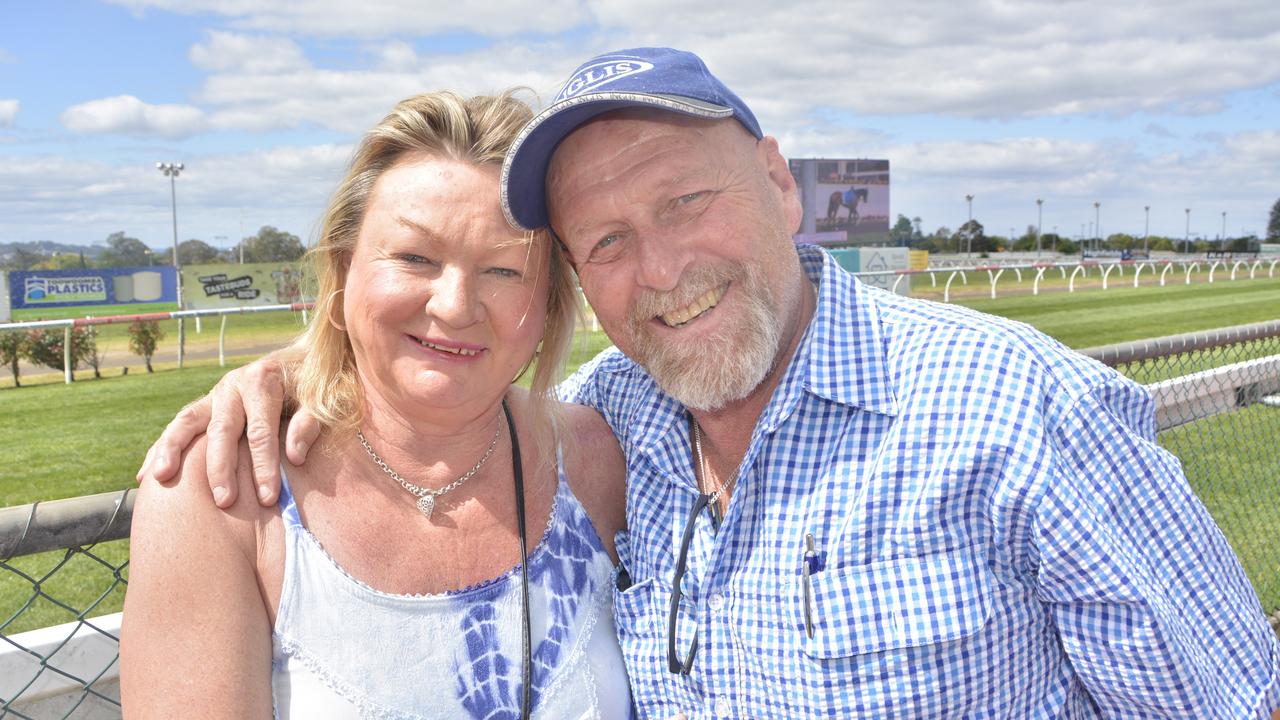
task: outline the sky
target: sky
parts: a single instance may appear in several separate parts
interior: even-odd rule
[[[1096,211],[1102,233],[1142,234],[1149,205],[1150,233],[1178,237],[1200,236],[1264,234],[1269,208],[1280,196],[1280,1],[1236,0],[945,2],[939,0],[688,3],[669,0],[489,0],[483,3],[428,0],[0,0],[0,242],[43,241],[97,245],[119,230],[160,249],[172,243],[170,182],[154,165],[180,161],[186,168],[176,180],[178,235],[226,248],[267,224],[313,240],[319,216],[359,137],[401,98],[430,89],[484,94],[519,85],[532,89],[531,101],[549,99],[577,65],[598,52],[648,44],[693,50],[746,101],[788,157],[887,157],[891,164],[891,214],[920,218],[924,231],[964,224],[971,193],[973,215],[992,234],[1020,233],[1037,222],[1037,199],[1044,200],[1042,229],[1073,237],[1090,230]]]

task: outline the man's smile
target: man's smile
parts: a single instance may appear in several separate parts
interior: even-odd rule
[[[663,323],[670,327],[679,327],[684,325],[696,318],[715,306],[723,297],[729,286],[727,282],[726,284],[710,289],[691,303],[683,308],[663,314],[659,316]]]

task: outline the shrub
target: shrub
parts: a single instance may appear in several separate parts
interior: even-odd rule
[[[95,379],[101,379],[101,368],[105,355],[104,353],[100,352],[97,344],[98,334],[97,326],[88,326],[84,328],[85,332],[85,343],[84,360],[87,366],[93,369]]]
[[[64,328],[47,328],[28,331],[24,345],[24,356],[34,364],[60,370],[64,369]],[[96,336],[86,328],[72,328],[70,333],[71,343],[70,354],[71,378],[74,382],[74,371],[89,357],[90,353],[96,353]]]
[[[11,370],[15,387],[20,387],[19,370],[19,361],[26,356],[25,350],[26,340],[26,334],[19,332],[7,332],[0,335],[0,362],[9,366]]]
[[[137,320],[129,325],[129,346],[131,351],[144,357],[147,373],[153,372],[151,361],[159,341],[165,335],[158,321],[152,320]]]

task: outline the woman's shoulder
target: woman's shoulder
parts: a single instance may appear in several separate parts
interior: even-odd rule
[[[614,534],[625,526],[626,465],[624,456],[610,427],[596,410],[586,406],[566,403],[562,405],[563,431],[566,440],[563,446],[563,458],[565,475],[575,495],[585,508],[607,549],[612,553]]]
[[[188,538],[198,542],[200,537],[213,533],[255,554],[259,527],[275,512],[275,508],[264,508],[257,501],[252,475],[252,466],[247,444],[242,440],[236,474],[237,497],[232,506],[222,509],[216,505],[210,488],[207,467],[207,436],[202,436],[184,452],[177,481],[165,484],[150,482],[141,485],[135,507],[133,534],[159,534],[173,539]]]

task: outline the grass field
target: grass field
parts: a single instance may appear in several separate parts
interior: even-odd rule
[[[161,302],[157,303],[114,304],[109,305],[44,308],[25,308],[12,310],[12,321],[48,320],[102,316],[176,311],[178,306],[177,302]]]
[[[1234,412],[1213,416],[1166,431],[1159,438],[1161,445],[1180,457],[1191,486],[1226,533],[1268,614],[1280,608],[1280,515],[1273,500],[1280,467],[1280,409],[1255,404]],[[1239,451],[1247,446],[1248,454]]]
[[[147,446],[182,405],[207,391],[227,370],[252,358],[239,356],[224,369],[209,360],[191,362],[181,372],[171,363],[158,363],[155,375],[136,372],[63,385],[60,372],[24,377],[24,388],[14,389],[10,381],[0,385],[0,506],[128,488]],[[1280,303],[1280,279],[1132,288],[1131,282],[1104,291],[1012,295],[995,300],[972,298],[962,300],[964,305],[1027,322],[1077,348],[1277,318]],[[1275,442],[1277,431],[1257,441],[1275,454],[1260,458],[1258,467],[1233,472],[1230,484],[1206,480],[1238,446],[1241,428],[1188,435],[1193,425],[1162,435],[1161,441],[1182,452],[1191,480],[1220,521],[1256,511],[1259,484],[1273,482],[1280,467],[1280,443]],[[110,569],[81,555],[40,586],[48,594],[68,599],[74,607],[85,607],[111,584]],[[300,328],[300,317],[290,312],[230,317],[228,347],[258,343],[285,344]],[[1229,532],[1254,580],[1279,575],[1280,553],[1247,550],[1257,542],[1251,525],[1241,524],[1247,538]],[[0,572],[0,623],[32,597],[32,585],[10,572]],[[67,612],[40,598],[5,633],[71,620]],[[10,564],[37,578],[64,558],[60,551],[18,559]],[[609,343],[602,333],[581,332],[569,366],[583,362]],[[217,319],[198,336],[188,327],[189,347],[217,347]],[[125,352],[122,326],[105,326],[103,339],[111,353]],[[110,543],[102,552],[110,565],[120,565],[127,557],[127,542]],[[123,593],[118,589],[101,602],[95,614],[118,611]],[[1280,588],[1259,586],[1269,610],[1280,606]],[[1280,513],[1267,513],[1259,522],[1270,537],[1280,528]],[[1198,422],[1195,426],[1234,422],[1235,414]],[[174,327],[165,343],[177,336]]]

